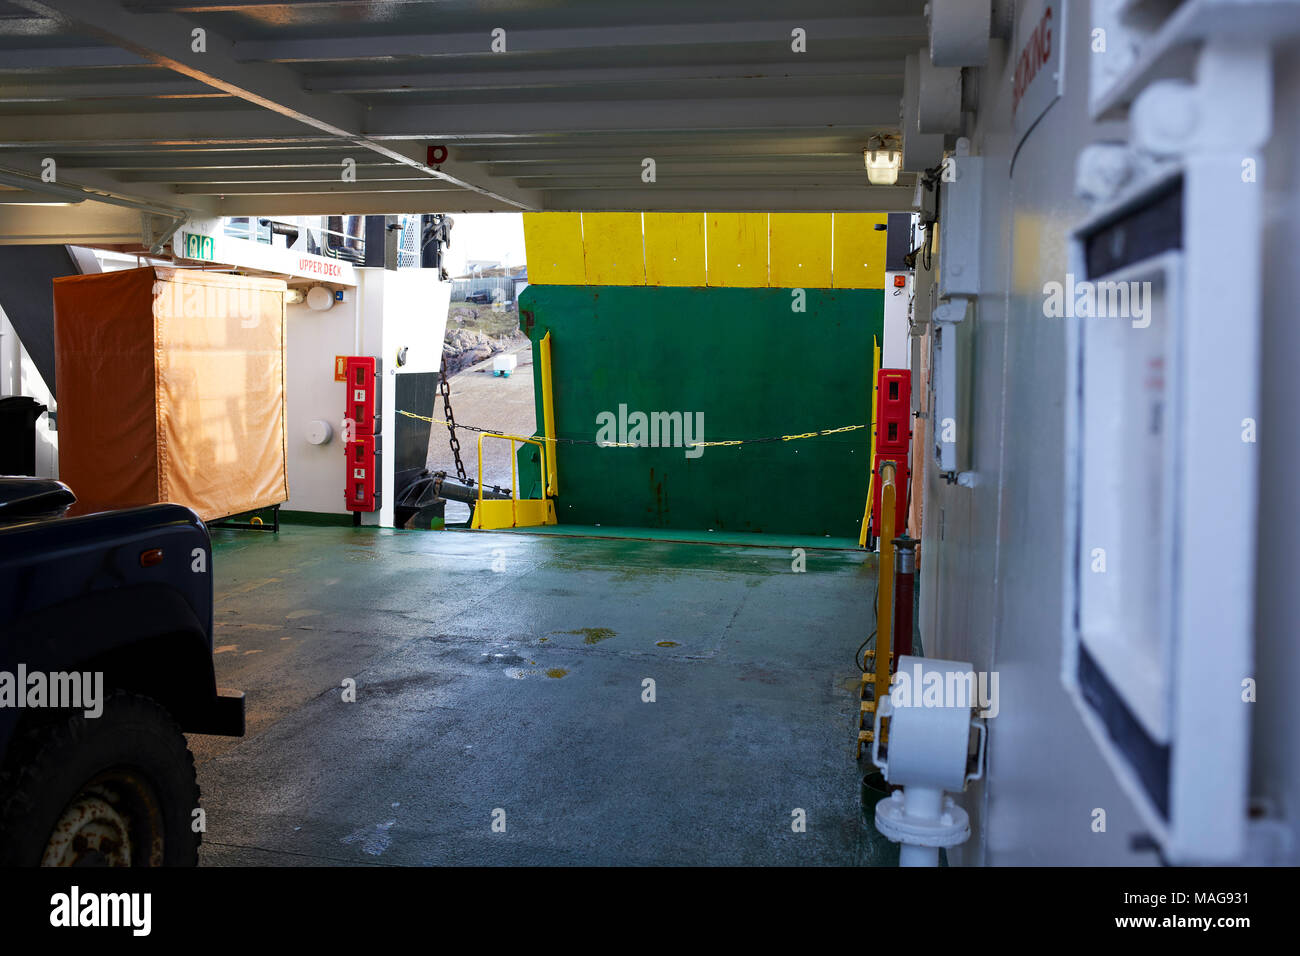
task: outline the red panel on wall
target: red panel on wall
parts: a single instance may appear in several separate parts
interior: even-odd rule
[[[356,435],[375,435],[375,422],[377,403],[376,360],[370,356],[351,356],[346,358],[346,405],[344,417],[353,421]]]
[[[872,482],[872,511],[871,528],[874,535],[879,536],[881,527],[880,513],[882,486],[879,476],[882,462],[893,461],[896,465],[895,486],[896,490],[895,535],[901,535],[905,529],[908,511],[910,470],[909,455],[912,436],[911,422],[910,369],[879,369],[877,380],[877,411],[875,456],[873,467],[877,479]]]
[[[358,435],[355,440],[345,443],[345,471],[347,478],[345,497],[345,506],[348,510],[358,512],[372,512],[377,510],[376,481],[378,465],[376,453],[376,438],[371,435]]]

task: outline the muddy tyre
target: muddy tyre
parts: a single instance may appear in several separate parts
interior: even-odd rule
[[[167,711],[148,697],[116,692],[106,697],[102,715],[88,719],[81,712],[36,726],[11,743],[7,763],[0,775],[0,866],[195,866],[201,836],[192,829],[193,811],[199,807],[199,793],[192,754],[181,731]]]

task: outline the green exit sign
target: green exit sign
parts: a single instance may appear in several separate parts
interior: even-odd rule
[[[215,244],[214,237],[196,234],[182,234],[183,242],[183,257],[189,259],[215,261]]]

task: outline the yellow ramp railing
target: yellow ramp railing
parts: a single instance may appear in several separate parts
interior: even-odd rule
[[[484,530],[557,524],[554,499],[558,492],[555,422],[551,352],[551,334],[549,330],[541,339],[538,346],[543,405],[543,436],[531,438],[490,432],[480,433],[478,440],[478,492],[470,528]],[[511,485],[511,499],[484,499],[483,494],[483,441],[487,438],[510,441]],[[541,453],[540,468],[543,490],[541,499],[519,499],[516,444],[535,445]]]
[[[543,476],[548,475],[546,446],[542,440],[498,433],[485,432],[478,435],[478,494],[471,523],[472,528],[482,530],[557,524],[553,499],[544,496],[540,499],[519,499],[518,494],[518,480],[516,454],[516,444],[531,444],[538,448],[542,456],[541,463]],[[483,441],[490,438],[510,441],[511,479],[512,496],[508,499],[484,499],[483,494]]]

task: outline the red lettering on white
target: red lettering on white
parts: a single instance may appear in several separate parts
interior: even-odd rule
[[[1017,110],[1025,92],[1035,79],[1039,70],[1050,60],[1052,39],[1051,28],[1052,11],[1050,6],[1045,9],[1043,16],[1026,42],[1017,59],[1013,85],[1013,113]]]
[[[303,257],[298,260],[298,271],[338,277],[342,276],[342,268],[339,263],[327,262]]]

